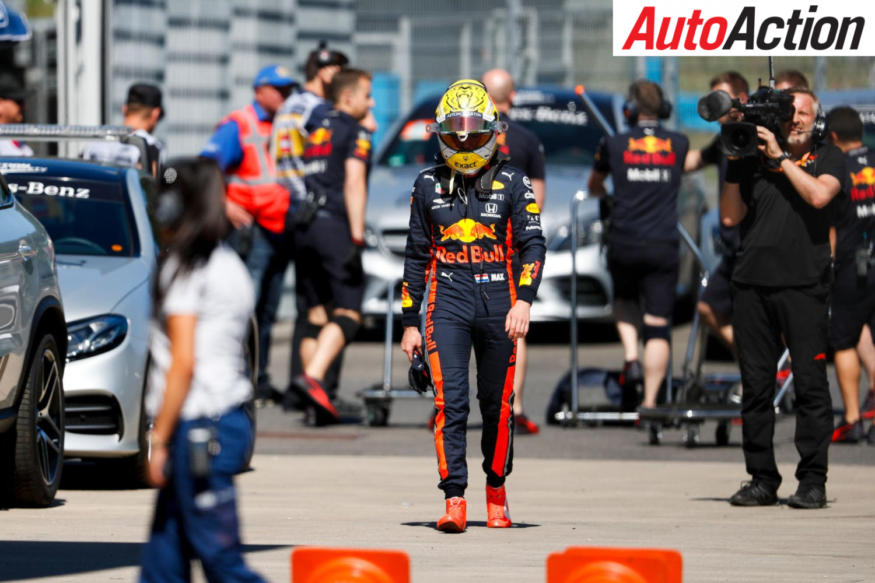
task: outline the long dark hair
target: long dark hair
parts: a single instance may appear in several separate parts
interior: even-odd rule
[[[158,264],[158,274],[171,256],[177,263],[177,268],[163,286],[156,275],[153,285],[155,314],[157,314],[165,291],[178,275],[188,273],[200,265],[204,264],[228,232],[229,224],[225,212],[225,187],[223,177],[215,161],[204,158],[189,157],[171,160],[164,168],[155,202],[151,210],[154,221],[163,232],[162,250]]]

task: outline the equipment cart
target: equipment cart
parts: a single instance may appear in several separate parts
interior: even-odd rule
[[[366,413],[365,422],[370,426],[386,426],[390,417],[392,401],[396,399],[415,399],[432,401],[433,396],[427,393],[420,393],[410,387],[402,388],[393,388],[392,383],[393,318],[394,296],[397,280],[392,280],[387,287],[387,305],[385,329],[383,378],[381,383],[361,390],[357,394],[363,401]]]
[[[666,393],[666,405],[653,408],[639,408],[639,420],[647,427],[649,443],[657,446],[661,441],[663,427],[674,427],[682,429],[682,441],[688,448],[699,444],[701,428],[705,421],[716,421],[715,442],[721,446],[728,445],[732,421],[741,420],[741,378],[739,373],[702,373],[708,331],[701,323],[698,312],[695,310],[684,360],[681,379],[674,379]],[[701,269],[701,277],[697,295],[701,294],[707,284],[709,273],[701,251],[683,227],[678,225],[681,237],[696,258]],[[792,371],[781,382],[773,403],[776,408],[785,400],[793,380]],[[789,351],[785,350],[778,363],[776,372],[782,370],[788,359]]]

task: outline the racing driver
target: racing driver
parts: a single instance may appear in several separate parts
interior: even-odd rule
[[[529,180],[519,169],[506,165],[507,157],[497,152],[497,134],[506,129],[483,84],[466,78],[450,85],[436,109],[436,121],[429,129],[437,133],[444,164],[422,171],[413,186],[402,295],[402,319],[404,331],[400,346],[410,359],[422,346],[419,311],[425,288],[431,279],[426,312],[425,345],[435,389],[435,441],[440,482],[446,501],[446,513],[437,523],[437,530],[460,533],[466,529],[466,504],[464,495],[467,485],[466,430],[469,407],[469,362],[472,345],[477,361],[477,393],[482,419],[481,447],[486,475],[487,527],[510,527],[504,482],[512,467],[513,416],[512,409],[516,340],[527,335],[531,307],[544,265],[545,247],[538,208]],[[517,291],[513,283],[510,257],[519,252],[521,266]]]

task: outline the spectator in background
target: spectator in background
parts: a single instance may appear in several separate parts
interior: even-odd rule
[[[16,124],[23,123],[23,114],[26,92],[16,78],[9,72],[0,73],[0,124]],[[33,156],[33,150],[25,144],[17,140],[1,139],[0,144],[0,156]]]
[[[498,147],[499,151],[510,156],[510,165],[520,169],[529,178],[534,199],[539,212],[543,210],[545,202],[545,162],[544,148],[536,135],[510,118],[508,114],[512,106],[515,93],[514,81],[509,73],[502,69],[492,69],[483,74],[482,81],[500,114],[502,120],[508,124],[507,131],[498,135]],[[527,363],[526,337],[520,337],[517,341],[517,356],[514,380],[514,395],[513,408],[515,432],[521,434],[535,434],[539,432],[539,426],[524,414],[523,400]],[[514,284],[517,285],[521,267],[518,254],[514,254],[512,258],[513,264]]]
[[[290,199],[289,191],[277,182],[274,159],[270,152],[273,117],[297,85],[285,68],[277,65],[269,65],[259,70],[253,81],[254,99],[250,104],[229,114],[219,125],[201,155],[215,160],[226,176],[227,186],[226,214],[234,229],[230,236],[231,245],[243,257],[256,288],[256,316],[258,327],[258,378],[256,392],[259,399],[278,398],[279,393],[272,387],[267,369],[271,331],[279,305],[283,278],[288,262],[289,238],[286,233]]]
[[[123,125],[134,129],[133,134],[142,138],[146,144],[146,160],[142,163],[140,150],[135,144],[105,141],[89,143],[83,150],[82,157],[89,160],[132,167],[143,167],[157,178],[163,159],[163,145],[152,134],[159,121],[165,116],[162,101],[162,92],[157,86],[146,83],[136,83],[129,88],[126,101],[122,108],[124,118]]]
[[[271,149],[275,157],[279,183],[288,190],[291,198],[290,220],[306,196],[303,161],[304,149],[309,136],[320,124],[332,107],[327,98],[329,87],[334,77],[349,61],[343,52],[328,49],[326,43],[322,42],[317,49],[310,52],[304,66],[306,80],[302,90],[294,93],[287,98],[275,116]],[[305,334],[312,336],[314,330],[308,329],[306,313],[307,308],[302,296],[300,286],[296,286],[296,305],[297,319],[292,339],[291,362],[291,380],[302,373],[300,346]],[[342,359],[342,354],[329,369],[324,380],[329,393],[336,392],[339,370]],[[286,409],[303,407],[296,397],[298,393],[293,390],[287,390],[283,398],[283,405]],[[294,236],[290,233],[285,248],[287,266],[294,256]],[[278,288],[270,292],[278,294],[282,291]]]
[[[287,98],[277,112],[273,124],[272,151],[276,161],[277,175],[280,183],[288,189],[292,197],[292,207],[296,206],[306,196],[306,188],[304,183],[303,160],[304,148],[309,134],[318,127],[332,107],[327,98],[328,89],[335,75],[349,62],[347,57],[341,52],[328,49],[324,40],[318,48],[309,54],[304,69],[306,80],[302,90],[295,92]]]
[[[870,412],[875,416],[875,394],[870,392],[861,412],[860,403],[860,364],[856,346],[860,343],[861,333],[865,323],[875,321],[875,271],[872,267],[872,253],[875,236],[875,216],[869,212],[875,200],[871,177],[875,174],[875,154],[862,144],[863,124],[858,112],[849,106],[834,108],[828,115],[827,127],[830,141],[844,153],[846,168],[842,195],[838,200],[834,257],[835,261],[835,274],[830,297],[830,338],[833,349],[836,372],[845,406],[844,418],[834,431],[832,440],[836,442],[857,443],[864,435],[861,414]],[[875,443],[875,426],[869,430],[869,441]]]
[[[159,489],[149,540],[144,549],[141,582],[190,581],[191,558],[200,559],[207,581],[264,581],[244,564],[233,477],[244,469],[254,444],[254,423],[243,406],[251,397],[252,388],[245,370],[244,345],[255,300],[253,286],[239,257],[222,242],[227,231],[222,176],[213,161],[198,159],[172,161],[164,171],[154,211],[164,245],[155,287],[155,301],[150,350],[152,367],[144,406],[155,422],[149,436],[150,452],[148,480]]]
[[[588,187],[591,194],[597,197],[606,195],[605,181],[609,174],[614,179],[613,206],[608,234],[608,265],[614,284],[614,314],[625,357],[620,383],[627,386],[645,381],[642,408],[656,407],[658,393],[666,374],[670,352],[671,317],[673,313],[679,264],[679,245],[677,197],[690,143],[686,136],[663,128],[658,121],[670,116],[670,108],[658,84],[640,79],[631,85],[625,110],[631,128],[628,132],[603,139],[598,150]],[[645,345],[643,372],[638,357],[639,327]]]
[[[804,74],[797,70],[793,69],[786,69],[777,73],[775,77],[775,88],[784,91],[795,88],[810,89],[809,83]]]
[[[736,255],[740,241],[738,226],[730,227],[720,224],[720,236],[723,247],[722,257],[719,265],[710,274],[707,286],[697,304],[697,309],[703,321],[731,351],[735,355],[735,347],[731,322],[732,308],[730,283]],[[722,189],[728,161],[722,150],[719,132],[708,145],[700,150],[691,150],[685,164],[685,171],[694,171],[711,164],[717,165],[718,174],[718,195]],[[723,91],[743,103],[748,102],[749,86],[745,78],[736,71],[728,71],[715,76],[710,83],[710,91]],[[732,110],[718,120],[720,124],[739,120],[741,116],[736,110]]]
[[[307,312],[306,332],[301,344],[302,374],[294,378],[293,389],[314,408],[316,424],[336,423],[341,419],[338,410],[324,387],[325,376],[334,361],[354,338],[361,321],[361,306],[364,290],[364,276],[361,254],[364,245],[365,213],[367,197],[367,178],[371,161],[371,133],[360,125],[374,104],[371,94],[371,75],[359,69],[345,69],[334,75],[329,92],[334,108],[323,120],[321,126],[310,134],[304,153],[307,191],[315,194],[306,219],[300,214],[296,225],[295,238],[296,286],[300,287]]]

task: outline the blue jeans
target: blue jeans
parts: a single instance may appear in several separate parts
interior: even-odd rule
[[[272,326],[275,321],[281,299],[283,282],[286,270],[293,255],[293,238],[285,233],[274,233],[254,223],[247,250],[242,248],[243,229],[230,233],[229,242],[243,257],[256,289],[256,306],[255,313],[258,326],[258,387],[266,387],[269,383],[269,376],[267,370]]]
[[[180,420],[169,449],[170,469],[168,484],[159,491],[150,537],[143,554],[143,565],[140,577],[142,583],[161,583],[190,582],[190,559],[200,559],[208,582],[264,582],[262,578],[247,567],[243,560],[233,476],[241,470],[254,440],[254,425],[241,406],[216,419]],[[189,458],[188,435],[190,430],[197,427],[212,428],[220,446],[217,454],[211,458],[210,474],[202,479],[192,475]]]

